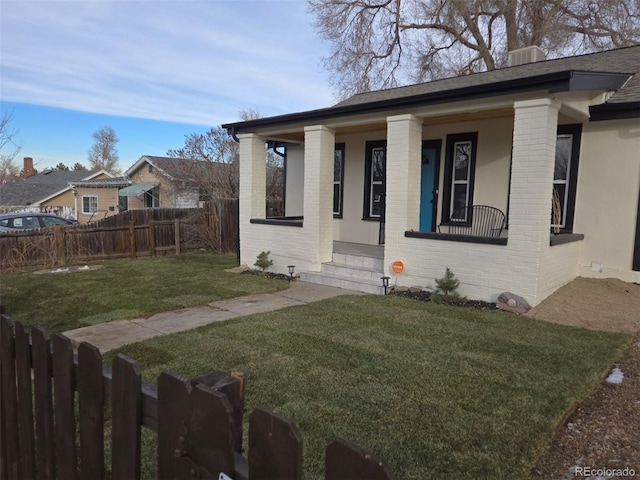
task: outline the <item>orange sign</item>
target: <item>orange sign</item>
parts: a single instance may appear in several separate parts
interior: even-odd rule
[[[394,261],[391,266],[391,269],[393,273],[397,274],[401,274],[404,270],[404,266],[403,262],[399,261]]]

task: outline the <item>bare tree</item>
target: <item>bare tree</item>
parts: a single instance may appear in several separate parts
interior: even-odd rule
[[[331,55],[323,60],[325,67],[333,73],[333,86],[341,98],[360,92],[493,69],[506,65],[509,50],[535,45],[541,47],[549,58],[640,44],[640,0],[338,0],[308,0],[318,33],[332,44]]]
[[[102,169],[113,174],[119,173],[118,162],[119,158],[116,146],[118,139],[114,130],[108,126],[104,126],[93,133],[94,143],[88,153],[88,159],[91,169]]]
[[[236,198],[238,194],[238,168],[239,146],[232,138],[227,135],[224,129],[217,127],[210,129],[203,134],[194,133],[189,135],[185,135],[185,144],[182,148],[167,150],[167,156],[175,158],[181,158],[203,162],[202,164],[193,163],[191,169],[184,174],[190,178],[189,183],[195,184],[207,198]]]
[[[167,156],[205,162],[205,164],[192,163],[189,171],[184,171],[183,177],[180,188],[191,188],[195,185],[210,198],[237,198],[239,193],[239,144],[220,127],[214,127],[202,134],[196,133],[185,135],[185,144],[182,148],[167,150]],[[282,156],[274,153],[273,149],[268,149],[266,157],[267,171],[266,193],[269,211],[282,216],[284,184],[284,162]],[[261,114],[255,109],[246,109],[239,112],[240,119],[244,121],[261,118]]]
[[[20,175],[20,167],[14,164],[14,160],[21,148],[15,141],[18,131],[11,128],[11,123],[14,117],[12,113],[3,112],[0,118],[0,182],[12,181]]]

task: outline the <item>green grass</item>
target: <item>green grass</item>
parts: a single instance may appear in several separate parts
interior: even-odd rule
[[[629,346],[630,336],[591,331],[546,323],[509,314],[427,304],[401,298],[370,296],[345,296],[312,304],[218,323],[187,332],[150,340],[118,350],[138,361],[146,381],[155,383],[160,372],[167,370],[191,377],[213,370],[242,370],[247,378],[247,412],[261,404],[293,419],[304,434],[305,479],[323,479],[323,449],[337,436],[347,437],[384,458],[399,479],[526,479],[529,468],[550,442],[555,428],[570,407],[590,394],[603,379],[612,362]],[[147,477],[154,478],[153,466]]]
[[[231,255],[221,255],[207,252],[196,252],[183,255],[134,260],[112,260],[104,262],[102,269],[63,274],[41,274],[27,273],[3,274],[0,280],[0,297],[8,315],[28,326],[39,325],[54,333],[113,320],[147,316],[156,312],[206,304],[213,301],[257,293],[271,292],[286,288],[286,282],[267,279],[260,276],[242,275],[224,272],[224,269],[235,267],[235,257]]]

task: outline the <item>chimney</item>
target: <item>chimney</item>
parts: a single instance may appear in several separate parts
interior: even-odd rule
[[[508,65],[509,67],[527,64],[545,60],[545,56],[543,50],[539,47],[534,45],[515,50],[509,51],[509,58]]]
[[[33,158],[31,157],[24,157],[23,176],[25,178],[35,175],[35,171],[33,165]]]

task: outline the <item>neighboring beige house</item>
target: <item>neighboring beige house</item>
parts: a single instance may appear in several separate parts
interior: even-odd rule
[[[118,193],[120,189],[129,185],[130,181],[123,177],[113,177],[109,178],[100,178],[78,181],[71,184],[74,197],[78,223],[86,223],[108,217],[117,214],[124,209],[126,209],[126,198],[120,197]]]
[[[632,283],[640,280],[640,46],[562,59],[517,64],[523,59],[538,59],[542,51],[534,47],[512,52],[510,68],[357,95],[329,108],[222,125],[240,142],[240,232],[241,262],[252,265],[260,251],[270,251],[274,270],[285,274],[289,264],[306,280],[371,292],[381,291],[381,276],[389,276],[392,284],[432,287],[449,266],[460,281],[460,294],[476,299],[493,300],[505,290],[523,295],[533,306],[577,276],[618,278]],[[267,144],[286,147],[286,217],[265,218],[265,148]],[[449,225],[468,227],[476,220],[457,209],[466,205],[488,205],[503,211],[507,220],[500,236],[450,233]],[[402,262],[402,273],[394,273],[392,264]],[[552,221],[552,199],[557,207]]]
[[[46,169],[38,173],[33,169],[33,157],[25,157],[23,170],[25,177],[5,184],[0,185],[0,212],[36,211],[52,213],[71,219],[78,219],[77,212],[76,198],[73,191],[72,183],[82,181],[105,179],[111,178],[110,174],[104,170],[82,171],[62,171]]]
[[[223,164],[213,164],[209,162],[185,159],[144,155],[124,173],[131,181],[131,185],[120,190],[119,195],[128,198],[128,209],[151,208],[186,208],[199,207],[208,196],[203,190],[203,186],[214,182],[214,175],[224,174],[228,166]]]

